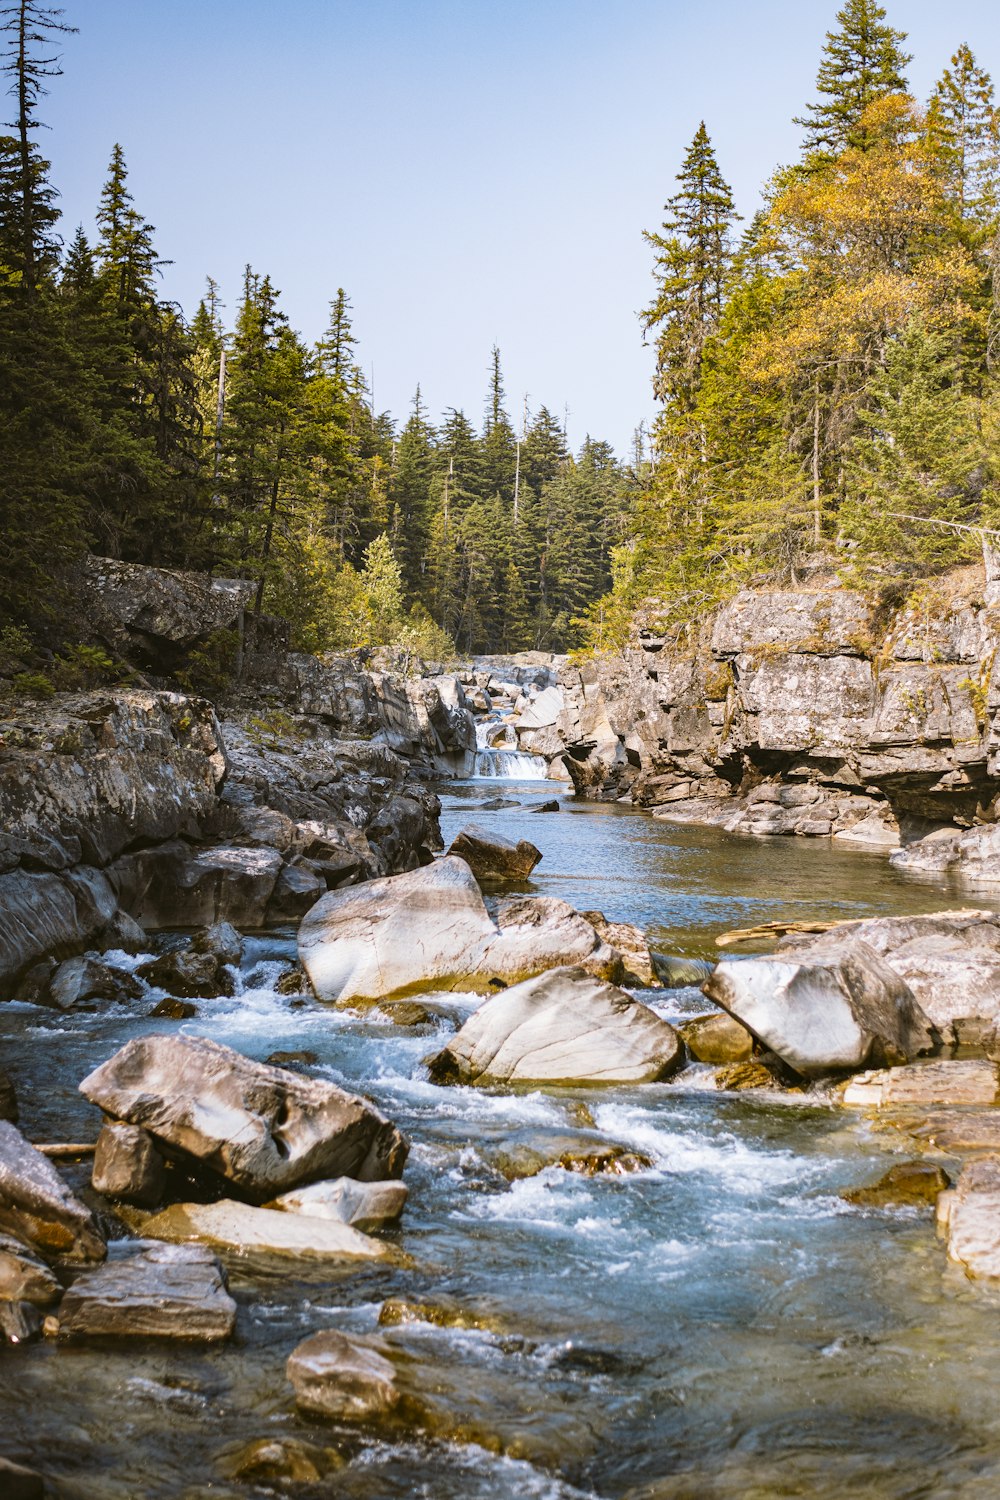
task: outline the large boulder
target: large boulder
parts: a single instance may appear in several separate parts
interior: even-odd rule
[[[621,973],[621,959],[569,905],[554,898],[512,898],[495,904],[496,920],[490,915],[473,873],[464,860],[449,855],[427,868],[326,894],[304,918],[298,934],[300,958],[319,999],[345,1004],[383,999],[420,990],[470,990],[486,993],[498,983],[511,984],[559,964],[579,963],[613,979]]]
[[[80,1091],[109,1116],[144,1128],[161,1143],[233,1183],[251,1200],[261,1201],[317,1178],[345,1175],[372,1181],[401,1175],[408,1148],[396,1127],[367,1102],[330,1084],[252,1060],[208,1039],[178,1035],[153,1035],[133,1040],[81,1082]]]
[[[472,823],[465,826],[452,842],[447,854],[465,859],[479,881],[526,880],[542,858],[541,850],[525,839],[516,843],[477,824]]]
[[[85,558],[80,569],[86,602],[94,618],[146,664],[162,672],[176,666],[186,650],[220,631],[234,629],[255,595],[257,585],[247,580],[213,579],[206,575],[169,570],[95,556]]]
[[[954,1188],[938,1198],[938,1221],[947,1236],[948,1257],[963,1266],[968,1276],[974,1279],[1000,1280],[1000,1157],[989,1156],[971,1162],[964,1167]]]
[[[867,944],[853,943],[849,951],[812,949],[808,959],[782,957],[721,961],[703,987],[704,993],[738,1020],[794,1071],[809,1078],[873,1064],[889,1065],[907,1062],[934,1046],[933,1028],[905,982]]]
[[[0,1121],[0,1232],[8,1233],[36,1250],[46,1259],[72,1264],[101,1261],[106,1253],[105,1240],[91,1212],[65,1185],[50,1161],[33,1147],[11,1123]]]
[[[911,916],[873,918],[842,924],[823,936],[786,942],[783,951],[807,963],[814,952],[851,952],[859,942],[873,950],[907,984],[931,1023],[943,1033],[961,1019],[976,1017],[996,1023],[1000,1022],[1000,915],[991,911],[970,909]]]
[[[436,1082],[479,1083],[644,1083],[667,1078],[680,1064],[684,1053],[674,1030],[643,1004],[608,983],[595,979],[580,968],[562,967],[515,986],[484,1002],[428,1066]]]
[[[237,1306],[228,1293],[218,1262],[212,1253],[199,1245],[163,1245],[152,1247],[126,1259],[117,1259],[77,1278],[64,1297],[59,1309],[60,1333],[77,1336],[157,1337],[214,1342],[227,1338],[233,1331]]]
[[[137,1126],[113,1122],[104,1125],[98,1137],[92,1171],[92,1186],[96,1192],[144,1207],[152,1207],[159,1203],[163,1193],[164,1181],[163,1159],[149,1133]]]
[[[179,839],[122,856],[109,871],[121,901],[147,929],[208,926],[222,921],[246,930],[265,926],[268,908],[283,867],[282,857],[276,850],[262,847],[217,846],[194,848]]]

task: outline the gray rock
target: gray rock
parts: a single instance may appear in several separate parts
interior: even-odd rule
[[[279,924],[293,921],[304,915],[327,890],[327,884],[321,872],[306,862],[283,865],[267,907],[266,917],[268,924]]]
[[[242,612],[253,600],[256,585],[245,580],[212,579],[205,575],[163,569],[91,555],[81,565],[81,579],[91,611],[106,625],[123,632],[132,650],[139,653],[148,665],[167,670],[177,662],[177,653],[222,630],[235,628]]]
[[[228,1294],[218,1260],[202,1246],[160,1244],[124,1259],[113,1259],[97,1270],[79,1276],[66,1293],[59,1310],[60,1332],[70,1336],[156,1337],[214,1342],[229,1338],[235,1324],[236,1304]]]
[[[0,983],[9,984],[35,962],[54,954],[60,957],[87,947],[105,927],[118,905],[113,887],[102,873],[89,867],[80,867],[63,875],[16,870],[0,875],[0,908],[5,916],[0,928]]]
[[[293,1387],[297,1406],[303,1411],[341,1421],[371,1423],[398,1414],[405,1400],[389,1347],[380,1339],[347,1335],[331,1329],[313,1335],[298,1346],[289,1357],[286,1366],[287,1376]]]
[[[254,1061],[207,1039],[178,1035],[135,1038],[81,1083],[81,1092],[111,1116],[148,1130],[155,1138],[237,1185],[248,1197],[262,1201],[313,1179],[344,1175],[373,1181],[401,1175],[408,1147],[396,1128],[367,1102],[324,1082]]]
[[[403,1212],[408,1195],[407,1186],[398,1180],[361,1183],[346,1176],[332,1180],[317,1182],[276,1198],[272,1206],[285,1212],[311,1217],[336,1220],[353,1226],[368,1234],[397,1221]]]
[[[213,954],[188,950],[178,950],[165,953],[140,967],[136,972],[150,986],[167,990],[173,997],[211,997],[227,991],[231,986],[223,983],[220,973],[221,966],[217,957]]]
[[[841,925],[818,938],[801,939],[787,944],[783,951],[807,962],[813,952],[850,952],[857,942],[869,946],[905,981],[933,1025],[945,1034],[956,1024],[973,1018],[994,1023],[1000,1021],[1000,914],[972,909],[913,916],[876,918]]]
[[[721,961],[703,987],[704,993],[738,1020],[795,1072],[811,1078],[840,1070],[858,1070],[870,1063],[893,1064],[906,1062],[934,1046],[933,1028],[909,989],[896,973],[865,943],[854,942],[849,950],[812,948],[808,958],[791,956]]]
[[[126,1003],[139,999],[145,993],[142,984],[128,971],[117,968],[89,955],[82,955],[63,961],[52,975],[48,989],[48,1002],[62,1011],[85,1007],[89,1002]]]
[[[769,648],[791,653],[829,656],[844,653],[859,654],[863,648],[859,643],[869,628],[871,605],[863,594],[844,589],[808,592],[744,590],[720,611],[713,625],[712,648],[717,656],[730,657]]]
[[[211,955],[222,965],[237,966],[242,958],[243,948],[243,939],[238,931],[228,922],[218,922],[195,934],[190,946],[194,953]]]
[[[1000,1280],[1000,1158],[989,1156],[970,1162],[964,1167],[954,1188],[941,1194],[938,1200],[938,1220],[947,1237],[948,1257],[963,1266],[970,1279]]]
[[[447,854],[464,859],[479,880],[495,881],[527,879],[542,857],[541,850],[525,839],[516,843],[474,823],[465,826],[453,841]]]
[[[613,979],[622,973],[621,957],[600,940],[593,927],[568,905],[553,898],[513,898],[496,903],[496,920],[492,920],[472,871],[464,861],[450,855],[420,870],[325,895],[304,918],[298,936],[300,958],[319,999],[347,1003],[379,1000],[420,990],[474,990],[486,993],[498,983],[513,983],[557,965],[575,961]]]
[[[260,928],[265,924],[268,906],[282,868],[282,857],[275,850],[256,847],[215,846],[196,850],[178,840],[137,852],[116,861],[111,872],[119,890],[137,919],[150,929],[208,926],[222,920],[244,929]]]
[[[119,909],[98,935],[98,946],[103,951],[119,951],[131,954],[137,954],[148,950],[148,943],[145,931],[137,921],[125,911]]]
[[[141,1127],[120,1123],[107,1123],[102,1128],[97,1142],[92,1173],[92,1186],[98,1193],[151,1209],[161,1201],[164,1183],[163,1160],[151,1136]]]
[[[27,1302],[40,1306],[48,1306],[62,1296],[62,1286],[45,1262],[20,1241],[7,1235],[0,1235],[0,1301]]]
[[[0,1232],[11,1234],[50,1260],[76,1264],[102,1260],[106,1253],[105,1241],[90,1211],[66,1187],[48,1159],[30,1145],[12,1124],[0,1121]]]
[[[473,1083],[641,1083],[665,1079],[681,1064],[682,1050],[675,1031],[638,1000],[577,968],[557,968],[496,995],[480,1006],[441,1052],[429,1061],[431,1076],[436,1082]]]
[[[579,914],[591,924],[601,940],[621,955],[624,967],[620,982],[624,985],[646,988],[658,988],[660,983],[654,964],[654,960],[642,929],[634,924],[608,921],[602,912],[586,911]]]

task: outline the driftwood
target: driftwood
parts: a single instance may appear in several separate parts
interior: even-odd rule
[[[48,1157],[70,1157],[90,1155],[96,1151],[96,1141],[87,1143],[32,1143],[35,1150]]]
[[[747,928],[728,931],[716,937],[715,942],[717,947],[726,947],[742,943],[797,934],[817,934],[845,924],[843,921],[773,921]]]

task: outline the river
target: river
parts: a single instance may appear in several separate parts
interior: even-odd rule
[[[1000,1490],[1000,1298],[949,1270],[927,1211],[850,1208],[840,1192],[877,1176],[905,1146],[846,1111],[790,1097],[717,1094],[705,1069],[690,1070],[677,1083],[605,1090],[491,1092],[429,1085],[420,1061],[444,1041],[448,1026],[405,1029],[275,994],[278,961],[295,950],[291,933],[250,939],[234,997],[199,1003],[199,1018],[179,1024],[262,1059],[275,1050],[312,1049],[316,1075],[370,1094],[411,1138],[410,1200],[398,1238],[412,1265],[305,1274],[236,1263],[230,1273],[240,1313],[234,1342],[218,1348],[41,1344],[0,1350],[0,1452],[44,1471],[52,1496],[108,1500],[265,1495],[277,1491],[230,1478],[237,1451],[259,1437],[295,1437],[326,1451],[329,1476],[290,1492],[362,1500],[598,1497],[602,1500],[843,1500],[995,1500]],[[533,888],[641,925],[663,952],[710,956],[719,930],[778,917],[856,916],[974,904],[942,884],[898,876],[883,856],[797,839],[760,841],[661,822],[626,807],[565,803],[559,815],[535,815],[528,808],[563,787],[477,781],[443,789],[445,841],[471,816],[544,850]],[[370,1333],[387,1296],[443,1302],[475,1314],[482,1328],[412,1325],[400,1335],[429,1369],[441,1403],[464,1415],[464,1441],[384,1440],[297,1417],[283,1372],[286,1356],[305,1335],[327,1326]],[[78,1079],[132,1036],[165,1026],[120,1009],[77,1016],[7,1004],[0,1009],[1,1055],[20,1086],[23,1130],[31,1139],[93,1138],[96,1114],[75,1092]],[[512,1140],[578,1130],[587,1112],[605,1135],[653,1158],[653,1168],[625,1177],[580,1178],[557,1168],[508,1184],[493,1159]],[[708,1008],[691,989],[644,995],[669,1020]],[[484,813],[482,801],[501,792],[524,805]]]

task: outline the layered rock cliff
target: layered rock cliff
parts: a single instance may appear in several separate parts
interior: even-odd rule
[[[574,664],[563,658],[551,661],[556,684],[530,688],[514,723],[519,745],[565,768],[579,795],[606,800],[627,797],[664,818],[715,823],[742,833],[825,836],[901,850],[897,857],[915,867],[987,866],[1000,797],[1000,591],[996,582],[962,579],[924,594],[884,618],[863,594],[834,586],[811,592],[746,591],[706,622],[696,645],[685,650],[646,630],[623,656]]]

